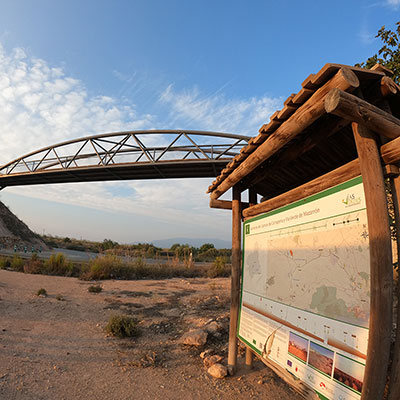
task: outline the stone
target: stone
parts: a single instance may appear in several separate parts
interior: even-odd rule
[[[180,317],[182,312],[181,311],[181,310],[177,308],[173,308],[171,309],[163,310],[162,313],[164,316],[172,318]]]
[[[207,341],[208,333],[201,329],[197,329],[199,330],[195,330],[188,332],[181,337],[181,341],[183,344],[195,346],[201,346],[205,345]]]
[[[212,321],[208,323],[204,328],[209,334],[214,334],[222,330],[222,325],[215,321]]]
[[[210,355],[212,351],[211,349],[208,349],[200,353],[200,358],[204,359],[206,356]]]
[[[210,356],[206,356],[203,361],[205,367],[208,368],[215,364],[220,363],[223,359],[223,357],[219,355],[214,355]]]
[[[227,376],[228,375],[228,371],[226,367],[224,365],[217,363],[208,368],[207,373],[213,377],[219,379],[221,379]]]

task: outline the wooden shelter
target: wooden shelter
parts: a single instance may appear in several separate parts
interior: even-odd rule
[[[393,316],[393,265],[392,244],[387,196],[389,182],[393,198],[396,229],[400,233],[399,202],[400,183],[399,172],[400,150],[400,88],[391,78],[392,72],[377,64],[372,70],[336,64],[326,64],[318,73],[312,74],[303,81],[301,90],[287,98],[282,109],[271,116],[270,122],[260,128],[258,136],[254,137],[226,167],[208,189],[211,197],[210,207],[232,209],[232,289],[228,363],[231,370],[235,371],[237,356],[237,331],[241,268],[241,224],[243,220],[271,211],[361,175],[363,180],[368,221],[370,264],[370,312],[367,356],[361,400],[377,400],[388,394],[388,400],[400,399],[400,312]],[[218,199],[232,188],[232,201]],[[248,189],[249,203],[241,202],[241,193]],[[246,363],[250,365],[252,356],[249,347],[246,354]],[[393,326],[397,326],[396,341],[392,339]],[[397,325],[392,324],[397,317]]]

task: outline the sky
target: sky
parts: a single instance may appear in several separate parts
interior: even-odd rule
[[[375,36],[381,25],[393,30],[400,19],[400,0],[318,2],[314,1],[162,0],[67,0],[1,0],[0,5],[0,165],[45,146],[88,135],[125,130],[160,129],[184,129],[217,131],[256,136],[259,129],[290,94],[299,91],[303,80],[329,62],[353,65],[366,59],[378,51],[382,44]],[[0,191],[0,199],[37,233],[100,240],[109,238],[122,243],[145,242],[176,237],[231,239],[231,216],[229,211],[210,209],[207,188],[213,179],[134,181],[13,187]]]

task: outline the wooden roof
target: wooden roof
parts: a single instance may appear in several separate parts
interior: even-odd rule
[[[324,102],[329,92],[335,89],[349,93],[369,103],[381,108],[389,107],[394,117],[400,118],[400,88],[390,78],[392,72],[379,65],[370,70],[338,64],[326,64],[318,73],[309,75],[303,82],[301,90],[296,94],[290,95],[283,104],[283,108],[272,115],[269,123],[264,124],[257,135],[248,142],[208,188],[211,198],[216,199],[236,184],[243,190],[251,188],[266,198],[271,198],[304,184],[357,158],[357,153],[351,128],[351,121],[325,111]]]

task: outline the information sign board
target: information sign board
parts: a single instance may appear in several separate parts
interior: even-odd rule
[[[361,394],[367,351],[369,313],[370,305],[370,273],[368,227],[362,178],[359,177],[289,205],[246,221],[244,225],[242,292],[238,331],[238,337],[260,355],[280,365],[313,388],[327,399],[344,400],[358,400]]]

